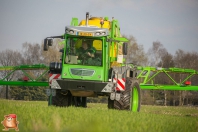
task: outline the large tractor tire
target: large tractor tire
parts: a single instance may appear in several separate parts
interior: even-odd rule
[[[66,91],[56,90],[56,96],[52,96],[52,105],[64,107],[71,106],[72,104],[72,96],[70,92],[71,91]]]
[[[126,81],[126,90],[122,92],[121,91],[121,96],[119,101],[115,100],[111,100],[109,97],[108,102],[108,108],[110,109],[127,110],[131,111],[136,112],[140,111],[141,101],[140,87],[137,80],[135,80],[131,78],[127,78]]]

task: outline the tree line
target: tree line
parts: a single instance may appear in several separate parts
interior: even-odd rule
[[[127,61],[139,66],[147,66],[160,67],[167,68],[174,67],[198,70],[198,52],[187,52],[183,50],[179,49],[176,51],[174,55],[168,52],[167,50],[160,41],[154,41],[152,45],[147,52],[145,51],[143,45],[138,44],[136,40],[133,36],[129,36],[123,35],[129,39],[128,46],[128,52]],[[25,65],[42,64],[49,65],[50,62],[55,61],[60,61],[61,55],[59,51],[64,46],[59,44],[62,41],[59,39],[55,39],[52,47],[50,47],[48,52],[43,51],[43,44],[34,43],[36,44],[26,43],[22,44],[22,48],[21,51],[17,51],[10,49],[5,50],[0,52],[0,66],[10,66]],[[192,91],[178,91],[156,90],[142,90],[142,104],[146,104],[177,105],[187,105],[189,104],[194,105],[198,105],[198,92]],[[47,100],[47,97],[45,93],[45,87],[26,87],[18,86],[20,87],[14,86],[10,87],[6,86],[0,86],[0,98],[7,98],[21,100]],[[155,82],[165,84],[172,84],[165,75],[159,75],[155,80]],[[7,78],[7,81],[12,80],[21,80],[23,76],[21,72],[16,72]],[[198,85],[198,77],[193,75],[190,79],[192,85]],[[0,71],[0,78],[5,77],[8,73],[8,71]],[[39,75],[39,71],[30,71],[28,72],[34,76]],[[176,80],[183,79],[185,76],[181,74],[175,76]],[[90,102],[98,102],[98,100],[94,98],[95,99],[89,98]],[[104,99],[98,98],[102,102],[106,102]]]
[[[11,49],[7,49],[3,51],[0,52],[0,66],[9,66],[28,65],[43,64],[48,65],[52,61],[59,61],[60,59],[61,53],[58,51],[64,46],[57,44],[61,42],[61,40],[60,39],[56,39],[54,44],[49,50],[49,52],[44,52],[43,49],[43,42],[42,44],[34,43],[36,44],[27,43],[27,42],[22,44],[22,48],[21,51],[16,51]],[[37,87],[17,86],[0,86],[0,98],[12,99],[21,100],[47,100],[47,96],[45,92],[46,87]],[[22,80],[24,76],[23,72],[19,71],[16,71],[13,73],[8,77],[7,77],[5,81],[16,80],[22,81],[20,80]],[[34,78],[40,76],[42,71],[30,70],[32,71],[25,71]],[[0,78],[3,78],[8,75],[9,71],[3,70],[5,71],[0,71]],[[42,78],[42,81],[47,81],[48,77],[46,74],[45,78]]]

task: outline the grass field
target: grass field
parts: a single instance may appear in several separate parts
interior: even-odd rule
[[[24,132],[30,132],[34,131],[39,132],[98,132],[198,132],[198,107],[174,107],[152,106],[142,106],[140,112],[133,112],[113,110],[107,110],[107,104],[88,104],[88,108],[79,108],[73,107],[63,108],[59,107],[47,106],[47,102],[29,101],[22,101],[0,100],[0,122],[4,120],[4,116],[12,113],[17,114],[17,119],[19,122],[19,131]],[[0,129],[4,128],[1,123]],[[10,130],[10,132],[14,132],[16,130]]]

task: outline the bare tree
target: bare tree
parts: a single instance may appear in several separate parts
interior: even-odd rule
[[[41,49],[42,49],[40,45],[38,44],[33,44],[29,43],[25,42],[27,43],[23,43],[22,53],[23,57],[23,62],[21,63],[30,65],[33,64],[40,64],[42,62],[42,58]]]
[[[174,67],[174,62],[173,55],[167,52],[162,56],[161,55],[161,59],[159,63],[158,62],[158,66],[166,68]]]
[[[128,37],[129,42],[128,43],[128,52],[127,61],[130,62],[134,63],[136,65],[141,65],[145,66],[147,62],[147,57],[144,51],[144,50],[143,46],[138,44],[136,41],[136,39],[132,36],[128,36],[130,37],[125,36],[127,39]]]
[[[2,51],[0,53],[0,66],[15,66],[20,64],[21,62],[21,57],[22,59],[21,53],[17,51],[10,50],[6,49],[8,50]],[[10,71],[4,70],[0,72],[0,74],[1,78],[2,78],[6,77]],[[11,79],[16,78],[16,73],[11,74],[9,77],[6,78],[6,81],[13,80]],[[6,86],[6,91],[5,89],[6,95],[6,99],[8,99],[8,86]]]
[[[148,57],[148,65],[156,67],[162,67],[164,64],[163,59],[167,57],[164,57],[168,54],[167,50],[164,48],[163,44],[160,44],[162,43],[158,41],[154,41],[152,46],[148,51],[147,53]],[[163,94],[163,92],[158,90],[158,91],[153,90],[152,92],[153,98],[153,102],[155,102],[155,96],[158,96],[159,99],[159,95],[160,97],[162,92]],[[162,77],[163,79],[164,75],[158,75],[158,78],[155,78],[155,83],[158,82],[162,84],[166,83],[161,81],[163,81]],[[164,92],[165,93],[164,97],[166,101],[166,92]],[[166,105],[166,102],[165,103]]]
[[[162,42],[156,41],[154,42],[153,43],[152,47],[148,50],[147,54],[149,57],[149,65],[153,66],[157,66],[161,60],[163,56],[167,54],[167,50],[164,48],[163,44],[160,43]]]
[[[186,52],[180,49],[176,51],[174,58],[175,63],[177,67],[183,68],[187,68],[198,69],[197,67],[198,59],[198,53],[196,52]]]
[[[186,52],[180,49],[176,51],[174,58],[175,66],[180,68],[191,69],[198,70],[198,66],[197,68],[198,62],[198,53],[196,52]],[[185,100],[187,100],[186,102],[187,104],[190,103],[189,100],[189,95],[191,95],[194,93],[187,91],[179,91],[179,105],[183,105]],[[197,76],[193,76],[193,78],[192,76],[190,80],[192,84],[193,85],[198,85],[198,81],[197,83],[198,78]],[[186,75],[182,74],[181,73],[178,77],[179,80],[176,81],[180,82],[185,78],[186,78]],[[193,100],[191,99],[190,99],[191,101]]]
[[[26,65],[34,65],[39,64],[43,64],[50,65],[49,64],[49,63],[47,64],[46,61],[45,57],[46,57],[43,53],[43,48],[41,43],[40,45],[36,43],[35,44],[27,43],[27,42],[23,44],[22,53],[23,56],[22,63]],[[28,73],[32,79],[39,77],[43,72],[43,70],[26,70],[26,73]],[[54,49],[53,47],[52,50]]]
[[[159,63],[158,64],[159,67],[167,68],[174,67],[174,64],[173,55],[172,55],[167,52],[167,53],[162,56],[161,55],[161,59]],[[156,78],[156,82],[160,84],[163,84],[168,85],[173,84],[171,80],[163,73],[163,74],[158,75],[158,78]],[[168,95],[170,95],[170,91],[164,90],[163,93],[164,91],[163,95],[164,93],[164,103],[165,107],[167,105]]]

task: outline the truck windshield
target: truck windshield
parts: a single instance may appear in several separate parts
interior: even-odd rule
[[[102,40],[98,39],[87,39],[73,38],[69,38],[67,39],[66,48],[66,52],[65,63],[68,64],[88,65],[91,66],[102,66]]]

